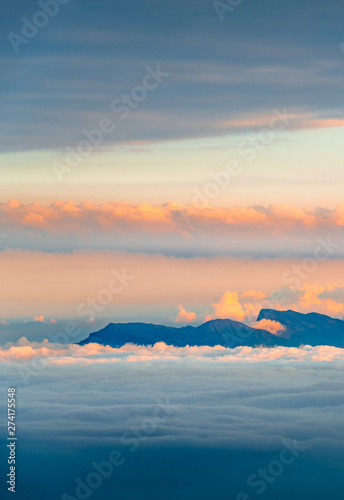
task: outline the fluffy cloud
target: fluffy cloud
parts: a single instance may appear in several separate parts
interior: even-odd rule
[[[288,205],[275,204],[267,206],[238,206],[222,207],[210,206],[207,199],[201,203],[195,194],[192,204],[167,203],[163,205],[153,206],[146,203],[136,204],[113,202],[98,204],[87,202],[76,204],[72,202],[55,202],[48,206],[38,203],[24,204],[14,201],[0,204],[0,227],[10,235],[3,242],[3,248],[65,253],[82,249],[154,254],[189,258],[223,256],[258,258],[299,257],[306,254],[310,256],[327,254],[328,260],[344,256],[344,250],[339,244],[328,252],[327,237],[331,230],[331,241],[337,243],[341,240],[341,234],[344,223],[344,205],[333,209],[322,208],[314,209],[304,209]]]
[[[257,362],[277,360],[302,361],[325,361],[344,360],[344,349],[328,346],[305,346],[301,348],[278,347],[272,348],[255,348],[242,346],[232,349],[221,346],[210,347],[206,346],[188,346],[181,348],[168,345],[161,341],[152,346],[138,346],[127,344],[120,348],[114,348],[93,343],[82,346],[73,344],[63,345],[50,343],[46,338],[42,343],[28,341],[25,337],[15,344],[7,344],[4,348],[0,348],[0,363],[15,362],[24,363],[25,366],[30,368],[30,361],[35,368],[40,365],[43,367],[48,364],[89,365],[100,363],[131,362],[143,362],[157,360],[175,360],[188,359],[219,362],[234,362],[238,361]]]
[[[291,309],[301,313],[316,312],[322,313],[330,316],[342,318],[344,313],[344,291],[343,287],[332,283],[326,286],[313,284],[305,283],[298,288],[292,287],[283,287],[277,294],[280,300],[271,300],[264,292],[251,290],[252,289],[239,293],[227,289],[217,303],[212,304],[213,308],[212,312],[206,316],[206,320],[217,318],[227,318],[247,323],[254,327],[265,329],[275,334],[283,332],[284,327],[277,322],[273,322],[265,319],[256,324],[257,317],[261,308],[271,308],[279,310]],[[341,298],[342,302],[338,302],[326,294],[328,294]],[[340,293],[336,294],[337,289]]]
[[[193,322],[196,318],[196,313],[194,312],[189,312],[181,305],[178,306],[179,310],[178,315],[174,321],[177,323],[189,323]]]
[[[281,234],[300,228],[309,229],[344,225],[344,204],[333,209],[321,208],[314,209],[308,208],[300,208],[290,205],[272,204],[267,207],[232,206],[228,207],[205,206],[201,209],[193,205],[183,205],[176,203],[168,203],[159,206],[155,206],[145,203],[135,205],[122,202],[111,202],[99,205],[89,202],[85,202],[78,205],[71,201],[67,202],[57,201],[47,206],[40,203],[23,204],[16,200],[12,200],[6,203],[0,203],[0,219],[1,227],[7,228],[16,227],[26,227],[43,229],[55,233],[70,232],[74,230],[85,231],[92,229],[114,230],[120,226],[122,231],[130,228],[166,232],[180,228],[188,221],[193,229],[230,227],[253,227],[258,224],[260,230],[268,227]]]
[[[297,498],[309,498],[323,500],[325,491],[329,498],[340,498],[342,486],[344,441],[342,428],[344,387],[340,374],[343,368],[343,350],[323,347],[296,349],[261,349],[239,348],[234,350],[211,348],[172,349],[160,343],[153,349],[139,349],[128,346],[118,352],[78,358],[59,357],[50,361],[46,369],[37,370],[26,386],[20,370],[25,364],[12,363],[0,364],[0,377],[19,389],[21,430],[25,437],[21,442],[21,479],[33,477],[39,460],[41,478],[39,484],[28,480],[23,498],[47,499],[48,487],[58,499],[66,492],[75,498],[76,477],[85,480],[94,469],[92,462],[99,464],[108,459],[110,452],[119,448],[125,458],[125,464],[116,470],[94,493],[94,499],[112,499],[114,490],[118,497],[130,500],[145,498],[157,500],[163,496],[167,486],[172,489],[172,498],[190,499],[190,490],[195,498],[214,498],[214,483],[220,498],[237,498],[241,491],[249,492],[249,498],[256,497],[254,489],[248,487],[247,479],[260,468],[266,470],[272,461],[276,461],[284,447],[285,439],[301,448],[300,457],[268,486],[263,498],[287,500],[293,496],[297,484]],[[149,432],[144,432],[159,403],[169,410],[167,417]],[[90,346],[88,352],[97,351],[100,346]],[[134,452],[133,443],[139,444],[139,450]],[[138,474],[141,481],[131,481]],[[314,473],[318,478],[314,486]]]
[[[40,316],[35,316],[33,320],[36,322],[43,322],[44,324],[45,320],[45,317],[42,315],[38,315]]]
[[[299,312],[305,313],[312,312],[317,312],[331,316],[342,318],[344,313],[344,296],[342,287],[333,283],[326,285],[321,285],[306,283],[297,288],[287,287],[281,290],[283,297],[283,302],[277,301],[272,305],[277,309],[284,309],[287,307]],[[342,301],[340,302],[333,299],[326,294],[328,293],[332,293]],[[340,293],[336,294],[337,289]],[[261,304],[264,305],[264,300]]]
[[[280,322],[264,318],[264,319],[261,320],[256,322],[253,326],[254,328],[261,329],[268,331],[273,334],[277,335],[283,333],[284,330],[285,332],[286,327],[281,324]]]
[[[226,290],[218,302],[212,303],[213,311],[205,317],[206,321],[211,319],[220,318],[227,318],[238,321],[243,321],[249,323],[256,320],[260,310],[262,301],[266,298],[266,294],[263,292],[250,289],[239,294],[239,293],[230,290]]]
[[[244,309],[239,301],[239,297],[238,293],[233,291],[227,290],[223,295],[219,301],[219,302],[212,304],[213,308],[213,313],[206,317],[206,321],[216,318],[229,318],[234,320],[241,321],[245,320],[246,315]]]

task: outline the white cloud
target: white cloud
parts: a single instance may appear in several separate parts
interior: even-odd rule
[[[49,364],[72,364],[89,365],[99,363],[160,361],[169,360],[193,360],[224,363],[231,362],[258,362],[278,360],[299,361],[325,361],[344,360],[344,349],[328,346],[305,346],[301,348],[276,347],[272,348],[255,348],[242,346],[231,349],[220,346],[211,347],[207,346],[189,346],[182,348],[167,345],[163,342],[159,342],[152,346],[138,346],[127,344],[120,348],[114,348],[94,343],[81,346],[75,344],[61,345],[49,343],[47,339],[40,343],[28,341],[26,338],[22,338],[15,344],[8,343],[2,350],[0,347],[0,363],[11,362],[21,362],[41,360]]]

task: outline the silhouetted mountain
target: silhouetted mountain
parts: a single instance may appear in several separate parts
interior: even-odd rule
[[[344,347],[344,321],[316,313],[303,314],[291,310],[285,311],[279,311],[271,309],[262,309],[259,314],[258,320],[267,319],[279,322],[286,328],[282,335],[285,340],[282,345],[286,345],[294,347],[298,347],[303,344],[316,345],[331,345],[337,347]]]
[[[257,320],[268,319],[276,321],[285,326],[285,331],[278,335],[274,335],[265,330],[252,328],[242,323],[228,319],[220,319],[209,321],[197,327],[187,326],[178,328],[144,323],[111,323],[101,330],[90,334],[88,338],[78,344],[83,345],[93,342],[114,347],[120,347],[128,343],[139,345],[153,345],[158,342],[164,342],[177,347],[194,346],[212,346],[219,345],[232,348],[241,345],[254,347],[262,345],[266,347],[281,346],[298,347],[305,344],[313,345],[330,345],[338,347],[344,347],[344,321],[336,319],[317,313],[303,314],[292,311],[278,311],[271,309],[261,309]]]
[[[111,323],[101,330],[92,334],[85,340],[78,344],[83,345],[93,342],[114,347],[120,347],[128,343],[140,345],[153,345],[158,342],[164,342],[169,345],[173,345],[177,347],[194,346],[200,346],[204,345],[211,346],[219,345],[229,347],[234,347],[240,345],[254,346],[263,345],[271,346],[276,344],[276,336],[264,330],[256,329],[250,327],[242,323],[227,319],[217,319],[205,323],[197,327],[187,326],[178,328],[144,323]]]

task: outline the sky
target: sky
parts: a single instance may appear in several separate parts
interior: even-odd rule
[[[264,300],[277,308],[291,307],[302,312],[316,311],[342,318],[344,313],[342,228],[344,224],[342,131],[344,116],[341,106],[344,70],[343,3],[337,0],[326,3],[307,0],[253,2],[248,0],[233,2],[233,6],[207,0],[162,2],[72,0],[51,4],[20,0],[5,3],[0,23],[1,107],[0,265],[5,286],[1,291],[0,334],[6,339],[11,323],[39,321],[46,324],[72,317],[84,321],[79,305],[97,298],[87,322],[111,318],[123,321],[142,320],[167,323],[199,323],[210,317],[230,317],[252,323]],[[126,284],[119,281],[121,292],[104,299],[113,270],[136,277]],[[284,303],[272,297],[275,290],[284,290]]]

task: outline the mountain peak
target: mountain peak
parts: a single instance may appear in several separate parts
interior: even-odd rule
[[[282,336],[274,335],[266,330],[253,328],[243,323],[229,319],[214,319],[197,326],[188,326],[178,327],[150,324],[142,322],[124,323],[110,323],[102,330],[90,334],[88,338],[78,344],[83,345],[93,342],[118,348],[128,343],[139,345],[153,345],[159,341],[176,347],[195,346],[214,346],[219,345],[231,348],[239,346],[264,347],[280,346],[297,347],[307,344],[312,345],[330,345],[338,347],[344,347],[344,321],[316,313],[304,314],[290,310],[282,311],[271,309],[261,309],[257,320],[268,319],[281,323],[285,328]]]

